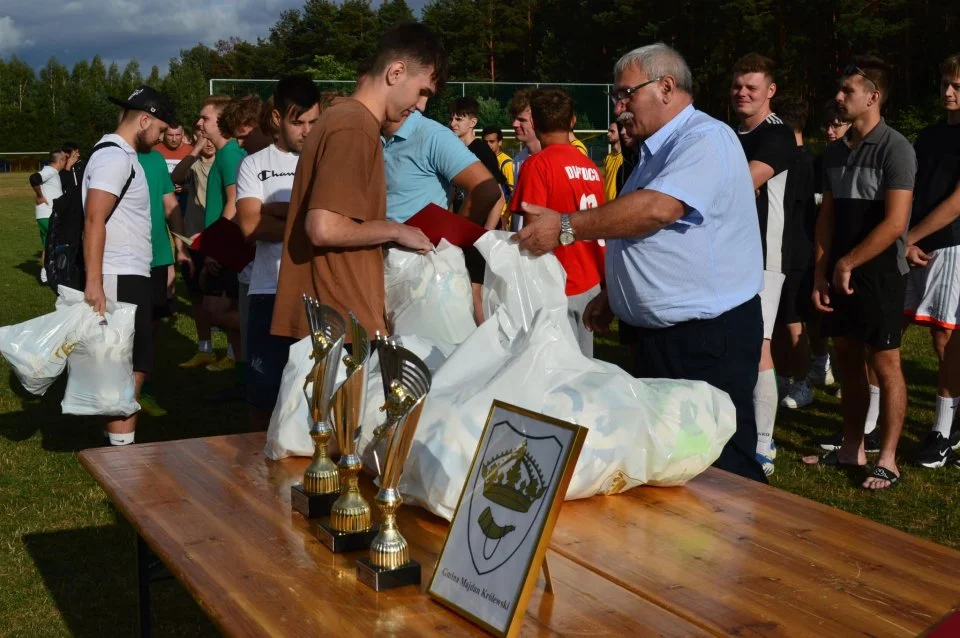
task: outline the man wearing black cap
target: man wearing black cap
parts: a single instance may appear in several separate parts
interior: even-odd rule
[[[167,97],[148,86],[142,84],[125,100],[110,97],[110,101],[124,109],[116,131],[101,138],[91,153],[83,176],[82,196],[85,215],[83,256],[86,272],[85,299],[98,313],[105,313],[107,299],[136,304],[133,364],[138,398],[145,378],[153,363],[153,348],[151,333],[153,299],[150,275],[152,254],[150,204],[148,185],[142,168],[137,161],[137,151],[148,152],[159,142],[169,123],[174,121],[173,107]],[[112,446],[133,443],[137,413],[108,421],[106,433]]]

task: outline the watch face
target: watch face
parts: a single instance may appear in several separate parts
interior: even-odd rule
[[[560,244],[564,246],[568,246],[574,243],[575,238],[572,232],[561,232],[559,239]]]

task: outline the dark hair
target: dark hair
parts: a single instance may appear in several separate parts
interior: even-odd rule
[[[372,76],[382,73],[393,61],[400,60],[421,66],[433,68],[433,78],[436,84],[436,93],[440,93],[446,81],[448,66],[448,54],[439,37],[427,27],[419,23],[406,23],[395,26],[384,33],[379,39],[376,51],[358,66],[358,76]]]
[[[960,54],[954,54],[945,59],[940,66],[940,71],[943,77],[947,77],[954,78],[960,75]]]
[[[218,117],[217,124],[223,136],[229,138],[234,138],[239,129],[246,126],[259,127],[262,104],[260,98],[253,94],[232,98],[223,109]]]
[[[530,95],[530,105],[534,128],[539,133],[568,132],[572,130],[572,122],[575,114],[573,98],[560,88],[536,88]]]
[[[270,138],[275,139],[279,132],[276,126],[274,125],[272,116],[274,108],[274,97],[272,94],[262,106],[259,127],[262,133]]]
[[[319,90],[311,78],[303,74],[285,76],[280,79],[275,87],[273,95],[273,107],[284,117],[290,113],[296,118],[319,103],[320,95]]]
[[[65,151],[61,148],[59,149],[55,149],[49,152],[49,156],[50,162],[54,162],[61,156],[65,154],[69,154],[69,152]]]
[[[841,113],[837,104],[834,100],[831,99],[826,102],[824,106],[824,114],[823,121],[824,127],[835,121],[842,121]]]
[[[775,64],[773,60],[754,51],[743,56],[734,63],[733,68],[733,76],[751,73],[762,73],[769,78],[771,82],[775,81]]]
[[[481,137],[485,137],[491,134],[496,134],[497,140],[502,141],[503,139],[503,133],[501,128],[497,126],[485,126],[482,131]]]
[[[891,66],[877,56],[862,55],[864,56],[855,56],[851,59],[850,64],[844,71],[843,77],[848,77],[852,75],[860,75],[859,71],[851,73],[851,67],[854,67],[863,73],[862,78],[871,82],[881,94],[880,103],[884,104],[889,96],[891,88]]]
[[[479,118],[479,105],[476,99],[470,96],[458,97],[451,103],[449,111],[451,116],[456,115]]]
[[[773,101],[772,108],[775,113],[788,125],[796,132],[801,132],[804,130],[809,113],[809,106],[806,100],[797,95],[784,94],[776,96]]]
[[[509,105],[508,109],[512,117],[516,118],[523,111],[530,107],[530,89],[521,89],[516,91]]]
[[[66,153],[69,154],[76,150],[79,150],[79,145],[72,141],[68,141],[63,143],[61,150]]]

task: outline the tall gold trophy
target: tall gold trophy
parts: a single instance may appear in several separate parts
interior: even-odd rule
[[[304,295],[303,300],[312,338],[314,365],[304,384],[304,391],[310,406],[310,435],[316,447],[311,461],[304,474],[303,482],[291,487],[291,501],[293,508],[309,519],[328,515],[334,502],[339,497],[339,480],[337,468],[328,454],[328,443],[334,432],[328,421],[335,380],[345,335],[345,322],[341,314],[330,306],[322,305],[316,300]]]
[[[357,453],[357,449],[367,381],[370,344],[366,331],[351,311],[350,322],[352,341],[352,353],[344,357],[347,370],[346,380],[335,392],[332,401],[331,419],[341,454],[338,464],[340,495],[331,508],[329,521],[320,523],[317,532],[319,540],[333,552],[338,552],[367,549],[377,532],[372,523],[371,508],[359,492],[358,475],[361,469],[361,460]]]
[[[382,376],[386,393],[385,410],[387,414],[387,422],[378,429],[373,446],[382,438],[388,440],[382,468],[377,457],[380,488],[375,500],[380,513],[381,522],[379,532],[370,545],[370,557],[357,560],[357,576],[360,581],[377,591],[421,583],[421,568],[418,562],[410,558],[408,543],[397,528],[396,513],[403,501],[398,486],[432,380],[431,374],[425,364],[413,353],[393,343],[380,342],[378,349]]]

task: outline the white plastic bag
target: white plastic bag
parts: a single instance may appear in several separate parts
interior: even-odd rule
[[[11,366],[23,387],[29,392],[36,395],[43,395],[67,366],[67,350],[63,347],[69,335],[74,332],[81,319],[83,309],[80,305],[63,304],[59,299],[55,311],[15,325],[0,327],[0,352]],[[61,287],[61,294],[71,289]]]
[[[488,231],[474,244],[486,261],[486,268],[482,294],[484,317],[489,319],[502,305],[513,320],[525,330],[529,330],[535,313],[542,308],[567,308],[567,298],[565,292],[566,272],[553,254],[536,257],[521,252],[516,244],[510,241],[511,233],[503,231]]]
[[[459,344],[477,328],[474,319],[472,289],[462,250],[442,239],[434,252],[422,254],[393,247],[387,251],[384,259],[385,277],[385,302],[387,318],[394,334],[419,336]]]
[[[140,407],[136,400],[136,390],[133,372],[133,340],[135,328],[136,304],[116,303],[108,300],[105,315],[101,316],[85,303],[81,292],[61,288],[61,297],[57,304],[80,307],[80,321],[68,340],[68,380],[61,406],[64,414],[126,417],[139,411]]]

